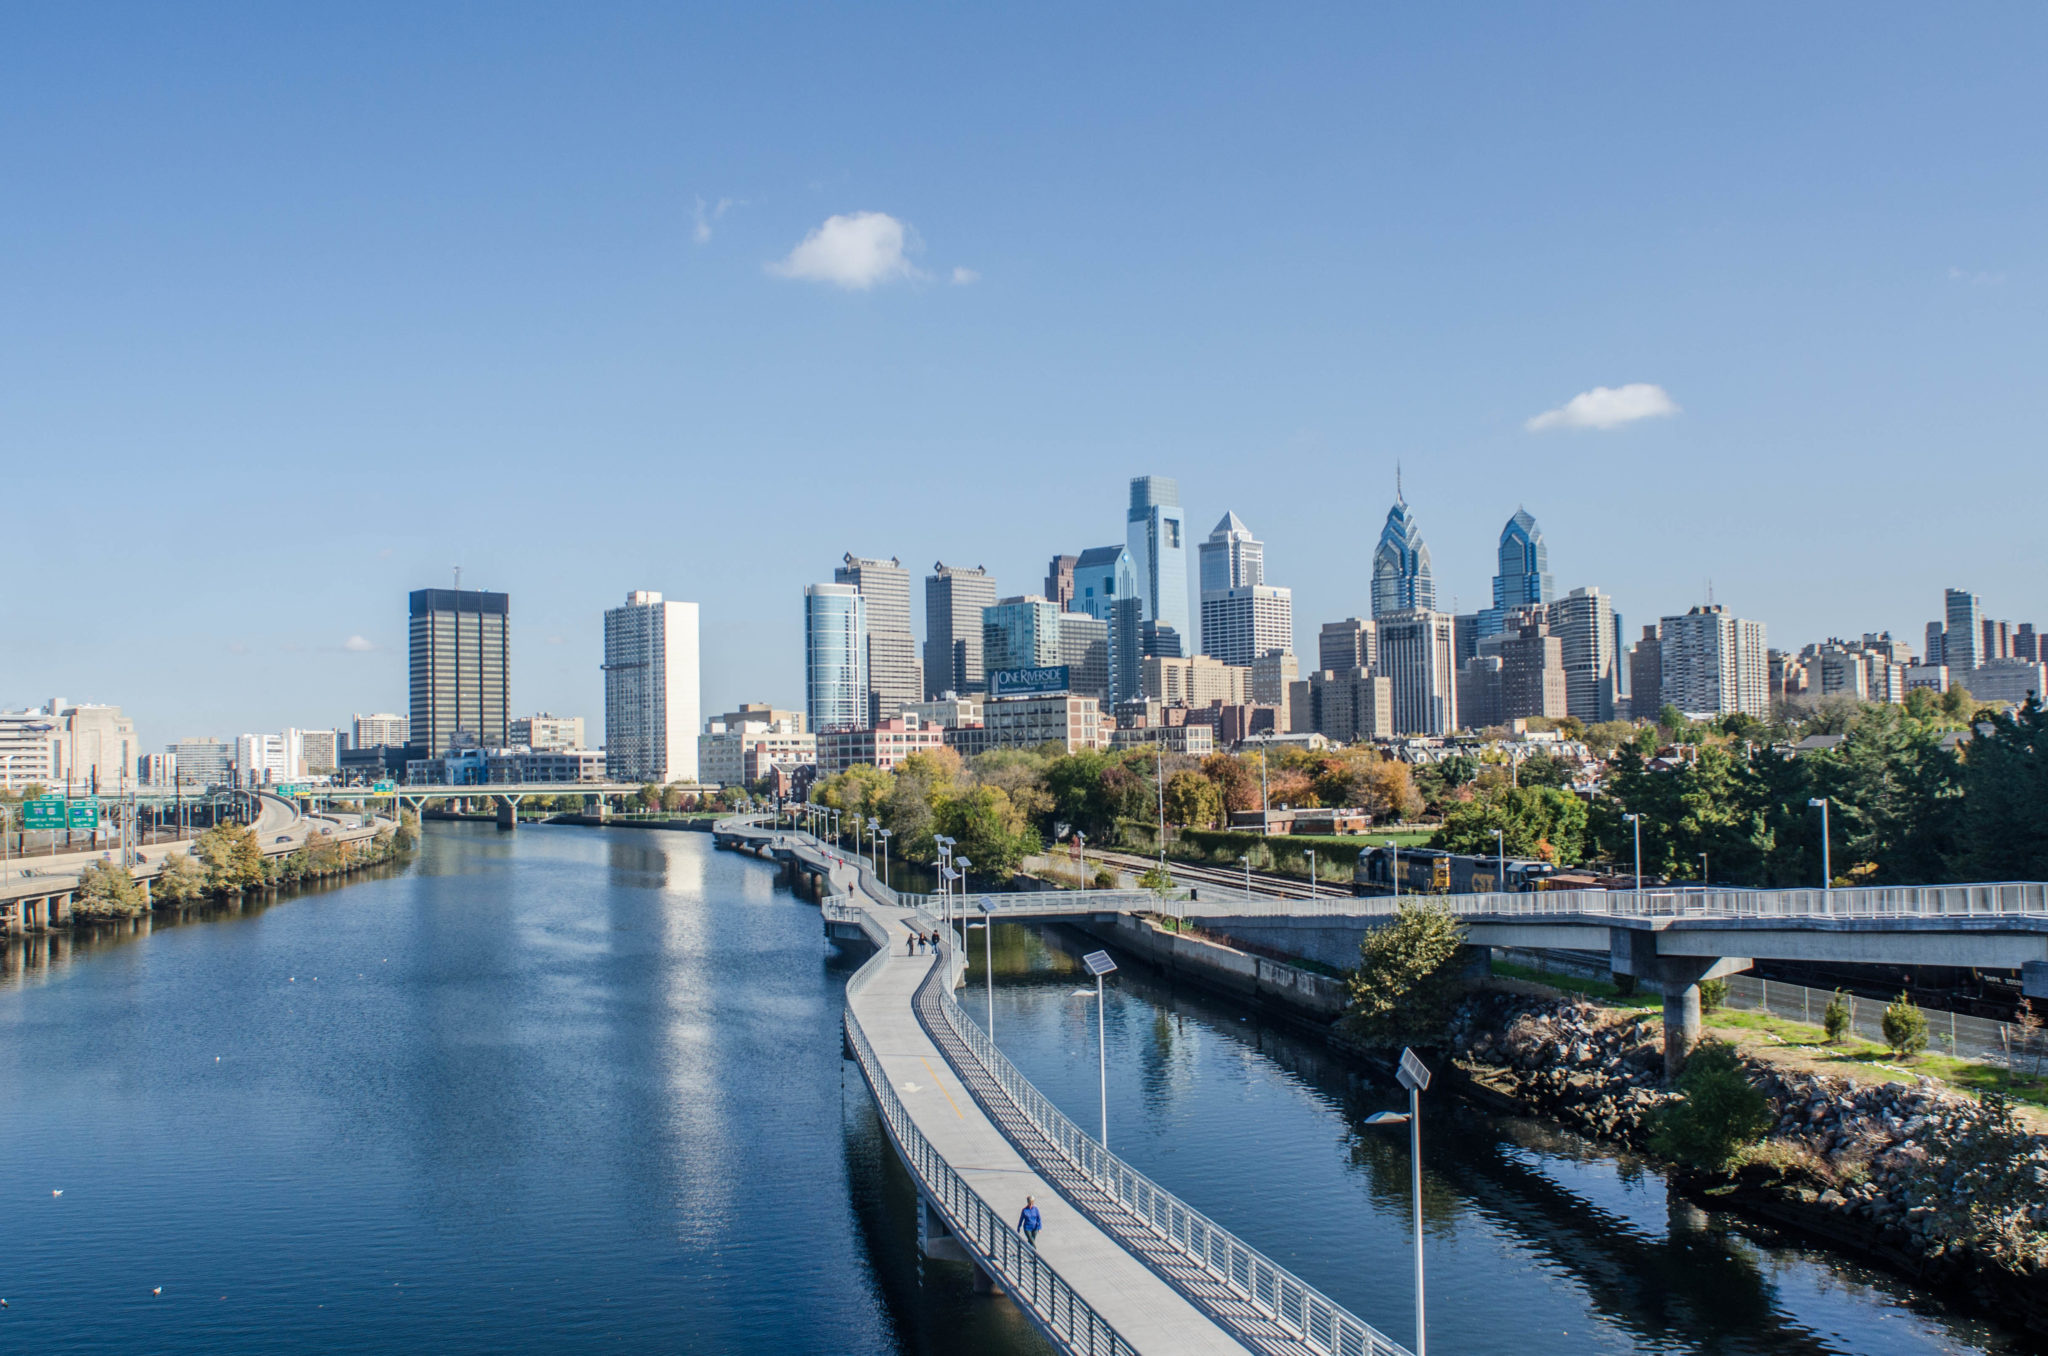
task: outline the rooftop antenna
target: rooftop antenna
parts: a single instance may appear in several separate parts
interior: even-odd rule
[[[454,587],[455,591],[459,592],[461,588],[461,581],[462,567],[458,564],[453,567],[454,577]]]
[[[1706,580],[1706,597],[1707,605],[1711,608],[1714,604],[1714,595],[1711,577]]]
[[[1405,499],[1402,484],[1402,469],[1400,461],[1397,458],[1397,503],[1405,503]]]

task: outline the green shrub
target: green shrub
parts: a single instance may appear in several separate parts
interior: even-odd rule
[[[1438,903],[1403,902],[1391,923],[1369,929],[1361,943],[1361,962],[1349,979],[1352,1001],[1346,1021],[1349,1031],[1368,1044],[1392,1046],[1407,1043],[1440,1043],[1461,984],[1456,961],[1465,939],[1465,930],[1448,908]]]
[[[170,854],[152,888],[153,897],[163,904],[175,906],[188,904],[200,897],[205,891],[205,872],[198,862],[184,852]]]
[[[1104,890],[1112,890],[1117,888],[1118,882],[1118,877],[1116,872],[1105,866],[1095,871],[1093,881],[1094,888]]]
[[[1850,1032],[1852,1014],[1849,1002],[1843,991],[1838,988],[1833,993],[1823,1013],[1823,1026],[1829,1043],[1840,1044]]]
[[[1763,1093],[1751,1084],[1733,1045],[1722,1042],[1704,1042],[1691,1052],[1677,1086],[1684,1097],[1655,1114],[1650,1143],[1654,1152],[1708,1171],[1724,1171],[1740,1150],[1762,1138],[1771,1123],[1769,1104]]]
[[[127,869],[109,862],[92,862],[80,873],[75,900],[76,909],[87,916],[97,918],[134,917],[143,912],[143,895],[141,889]]]
[[[1708,1013],[1716,1011],[1725,1004],[1728,990],[1727,980],[1720,978],[1712,978],[1700,982],[1699,986],[1702,1011]]]
[[[1882,1030],[1886,1043],[1898,1057],[1911,1057],[1925,1050],[1928,1043],[1928,1022],[1924,1013],[1913,1005],[1905,992],[1901,992],[1897,999],[1886,1008],[1882,1020]]]

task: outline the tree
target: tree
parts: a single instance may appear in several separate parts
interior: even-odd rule
[[[1376,822],[1397,822],[1415,817],[1423,811],[1423,799],[1416,787],[1410,765],[1397,760],[1381,759],[1364,767],[1357,805],[1373,816]]]
[[[181,906],[197,900],[206,890],[205,872],[199,863],[186,853],[177,851],[166,858],[163,869],[154,882],[152,889],[154,897],[164,905]]]
[[[935,816],[944,833],[956,840],[955,854],[970,860],[973,870],[988,876],[1005,877],[1016,871],[1025,856],[1042,851],[1042,840],[1005,792],[996,786],[973,787],[941,801]]]
[[[1928,1022],[1925,1014],[1912,1003],[1907,993],[1902,991],[1896,1000],[1885,1009],[1881,1024],[1886,1043],[1897,1057],[1913,1057],[1925,1050],[1928,1043]]]
[[[1700,1043],[1690,1054],[1678,1084],[1683,1099],[1660,1110],[1652,1122],[1651,1148],[1666,1157],[1710,1171],[1723,1171],[1737,1150],[1760,1139],[1771,1126],[1770,1105],[1762,1092],[1750,1083],[1734,1045],[1713,1041]]]
[[[81,872],[75,897],[77,910],[92,918],[134,917],[144,911],[142,891],[128,870],[111,862],[92,862]]]
[[[1989,727],[1970,739],[1960,773],[1963,791],[1955,865],[1962,878],[1986,881],[2038,880],[2048,876],[2048,819],[2039,812],[2048,794],[2048,711],[2032,697],[2014,713],[1994,712],[1985,717]]]
[[[657,810],[661,808],[661,789],[658,784],[650,782],[641,787],[637,794],[637,798],[643,810]]]
[[[419,841],[420,833],[420,823],[417,813],[409,808],[400,811],[397,825],[390,842],[391,849],[401,853],[408,853],[415,849]]]
[[[1580,860],[1585,853],[1588,821],[1585,803],[1570,793],[1547,787],[1497,788],[1483,792],[1473,799],[1446,807],[1443,826],[1431,840],[1431,846],[1460,853],[1491,854],[1496,850],[1492,829],[1503,830],[1502,849],[1510,856],[1569,864]]]
[[[1252,760],[1228,754],[1215,754],[1203,760],[1201,773],[1215,784],[1221,797],[1224,814],[1256,812],[1260,807],[1261,790],[1258,770]]]
[[[263,856],[254,830],[246,826],[232,823],[222,823],[203,832],[196,841],[195,850],[206,871],[207,888],[213,893],[228,893],[262,884],[266,878]]]
[[[1140,888],[1155,893],[1163,903],[1167,896],[1177,887],[1170,870],[1158,864],[1151,865],[1139,876],[1138,883]]]
[[[1514,777],[1520,786],[1527,788],[1545,787],[1564,788],[1570,785],[1576,773],[1575,765],[1547,751],[1538,751],[1523,759]]]
[[[1838,988],[1833,992],[1824,1010],[1823,1025],[1828,1042],[1832,1044],[1839,1044],[1849,1032],[1851,1024],[1851,1009],[1844,991]]]
[[[1437,903],[1403,902],[1391,923],[1369,929],[1361,943],[1361,963],[1348,979],[1352,999],[1346,1025],[1361,1041],[1380,1046],[1441,1043],[1460,985],[1456,965],[1466,931],[1449,909]]]
[[[1699,982],[1701,1008],[1703,1012],[1711,1013],[1718,1010],[1725,1004],[1728,990],[1727,980],[1721,978],[1713,978]]]
[[[1169,822],[1183,827],[1208,828],[1216,825],[1222,813],[1222,798],[1216,784],[1200,773],[1192,770],[1175,771],[1168,779],[1164,795],[1164,813]]]

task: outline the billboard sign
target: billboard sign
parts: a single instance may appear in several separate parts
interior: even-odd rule
[[[59,830],[67,827],[66,801],[62,797],[46,796],[24,801],[21,807],[21,827],[26,830]]]
[[[989,696],[996,697],[1066,694],[1070,689],[1070,671],[1067,665],[1048,667],[994,670],[989,675]]]

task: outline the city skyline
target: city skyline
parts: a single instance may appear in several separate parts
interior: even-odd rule
[[[403,710],[405,632],[388,599],[450,578],[518,595],[517,708],[598,712],[602,606],[636,586],[702,602],[706,703],[798,702],[802,655],[787,600],[844,554],[986,563],[1009,597],[1044,577],[1047,555],[1113,543],[1129,476],[1172,476],[1198,530],[1235,511],[1269,542],[1293,596],[1299,654],[1322,621],[1370,615],[1366,555],[1400,467],[1433,556],[1439,609],[1489,606],[1499,525],[1520,504],[1542,525],[1558,590],[1599,585],[1631,626],[1719,598],[1787,645],[1870,630],[1918,638],[1944,587],[1968,588],[1999,618],[2043,614],[2027,507],[2048,491],[2032,397],[2048,263],[2036,138],[2048,97],[2031,66],[2048,14],[1998,10],[1995,42],[1936,13],[1891,9],[1847,40],[1826,15],[1770,13],[1772,43],[1730,11],[1600,16],[1502,8],[1481,25],[1401,13],[1181,14],[1171,51],[1153,50],[1158,16],[1124,12],[1077,45],[1065,16],[928,15],[904,38],[851,14],[818,15],[792,49],[769,14],[702,18],[627,6],[617,28],[535,10],[493,26],[417,14],[393,44],[388,12],[237,16],[224,43],[146,8],[110,24],[58,9],[9,14],[0,48],[0,115],[26,131],[0,148],[15,204],[0,259],[10,492],[31,505],[74,503],[83,476],[119,487],[23,558],[0,592],[0,706],[40,705],[53,696],[123,704],[153,747],[193,735],[340,724],[355,710]],[[690,516],[691,553],[633,513],[671,504]],[[1992,492],[1928,482],[1960,455]],[[762,530],[832,521],[827,543]]]

